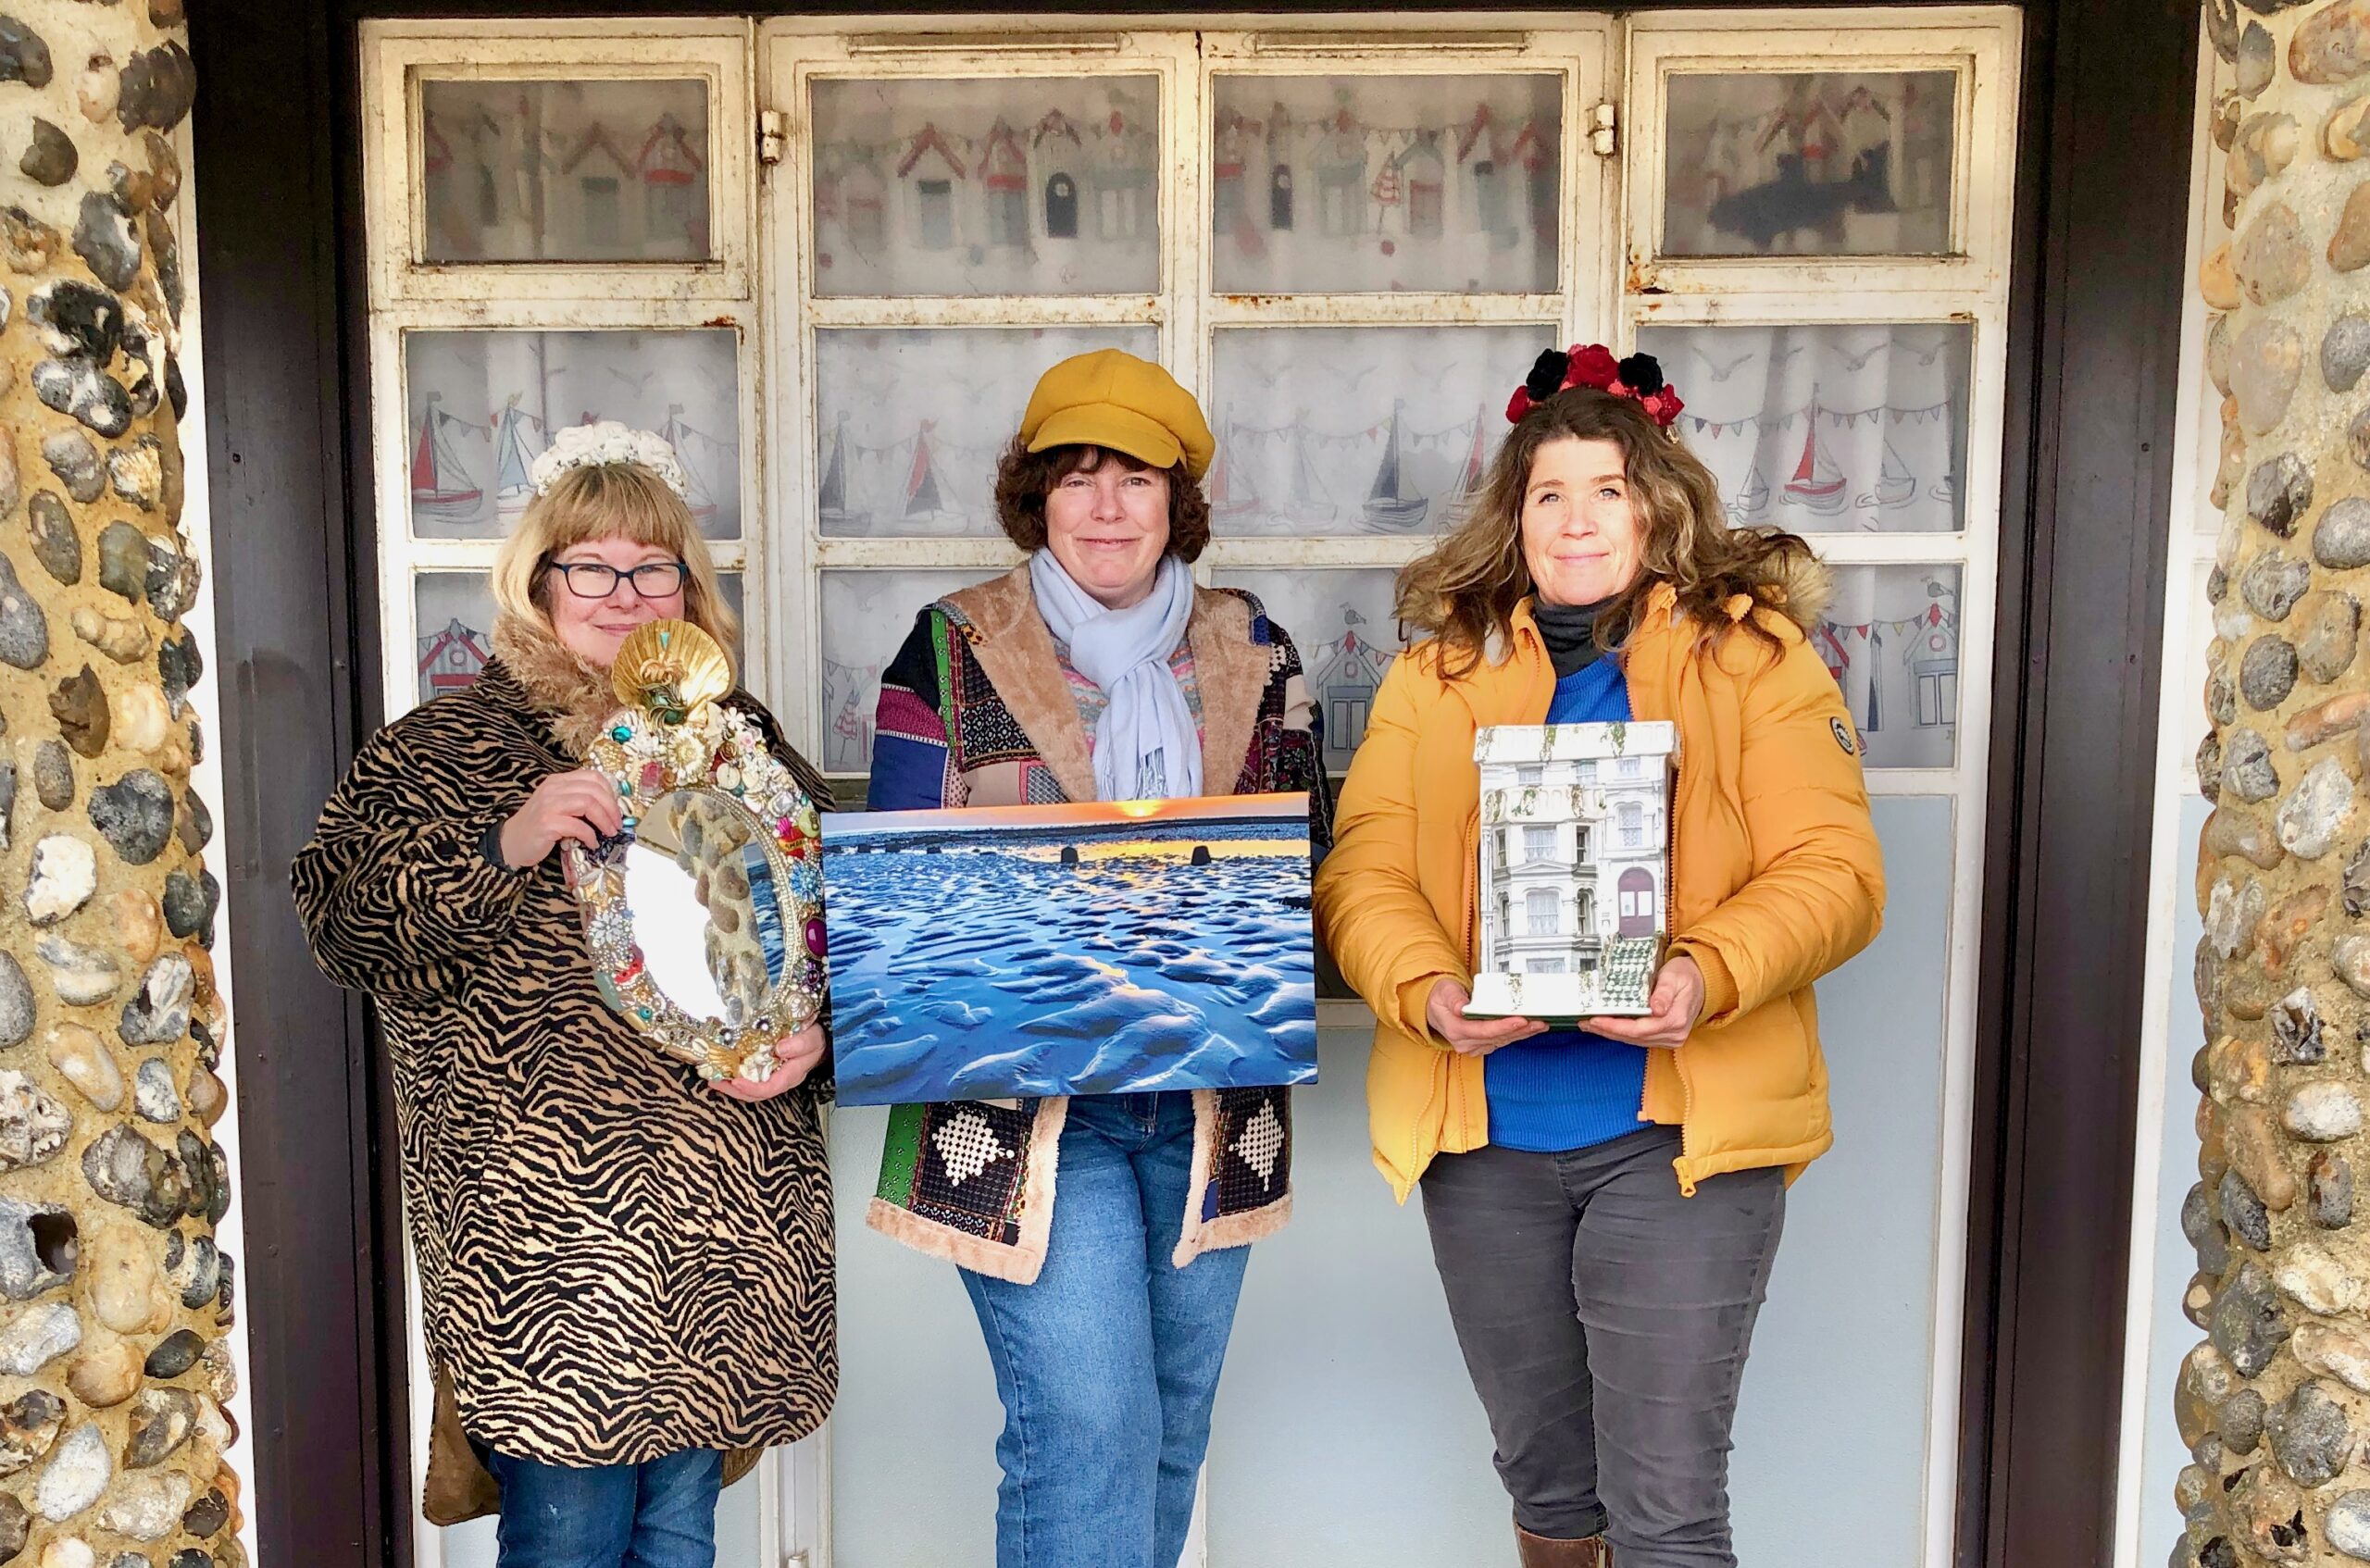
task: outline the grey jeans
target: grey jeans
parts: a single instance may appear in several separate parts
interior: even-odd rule
[[[1654,1126],[1583,1151],[1544,1154],[1491,1147],[1436,1159],[1421,1180],[1424,1210],[1459,1345],[1496,1439],[1495,1462],[1521,1528],[1552,1539],[1606,1536],[1619,1568],[1735,1568],[1727,1486],[1730,1433],[1742,1369],[1782,1226],[1784,1181],[1776,1168],[1712,1176],[1683,1199],[1671,1163],[1679,1150],[1678,1129]]]

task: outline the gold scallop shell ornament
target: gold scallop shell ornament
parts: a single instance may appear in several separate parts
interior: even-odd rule
[[[695,722],[700,709],[732,691],[734,678],[730,657],[713,637],[693,624],[680,619],[661,619],[646,624],[630,634],[620,646],[611,666],[611,684],[616,696],[628,707],[642,709],[667,726],[681,726]]]

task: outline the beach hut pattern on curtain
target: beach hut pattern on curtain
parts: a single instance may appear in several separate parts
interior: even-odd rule
[[[491,629],[495,613],[485,578],[481,574],[462,572],[431,572],[415,578],[417,698],[421,703],[466,688],[476,680],[491,654]]]
[[[1956,567],[1864,566],[1838,569],[1838,600],[1812,633],[1813,645],[1840,686],[1856,727],[1866,765],[1873,767],[1947,767],[1955,761],[1958,706],[1960,628],[1958,579]]]
[[[1381,682],[1404,645],[1391,608],[1395,573],[1386,566],[1314,571],[1266,570],[1219,571],[1216,585],[1247,591],[1258,596],[1272,621],[1288,630],[1301,652],[1308,691],[1322,718],[1327,770],[1341,774],[1364,740]]]
[[[1434,290],[1454,292],[1553,290],[1556,282],[1561,142],[1560,101],[1552,77],[1513,75],[1471,77],[1280,78],[1220,75],[1216,81],[1212,179],[1215,282],[1228,292]]]
[[[816,288],[820,294],[979,294],[1153,292],[1158,283],[1157,92],[1147,78],[916,81],[820,81],[815,89],[814,190]]]
[[[610,79],[594,82],[437,79],[423,84],[421,142],[427,258],[442,262],[526,261],[695,260],[711,254],[705,89],[697,80]]]

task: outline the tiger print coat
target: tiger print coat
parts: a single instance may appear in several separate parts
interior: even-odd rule
[[[372,994],[393,1067],[405,1204],[419,1270],[429,1354],[468,1436],[507,1454],[570,1467],[640,1462],[694,1448],[751,1450],[806,1436],[828,1413],[837,1384],[831,1195],[819,1111],[829,1075],[762,1103],[729,1100],[642,1039],[600,999],[558,854],[522,873],[492,865],[480,843],[547,775],[572,767],[614,698],[545,632],[506,620],[495,636],[496,657],[471,688],[428,703],[380,731],[360,753],[294,865],[294,890],[318,964],[338,984]],[[738,695],[825,810],[829,792],[752,700]],[[471,1475],[469,1493],[484,1508],[489,1484]]]

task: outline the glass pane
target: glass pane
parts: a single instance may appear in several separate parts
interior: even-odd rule
[[[1216,333],[1214,426],[1219,451],[1206,483],[1217,534],[1304,536],[1428,533],[1442,529],[1457,499],[1478,476],[1507,429],[1503,409],[1537,355],[1554,341],[1552,327],[1239,329]]]
[[[506,81],[426,81],[421,88],[420,159],[425,211],[424,260],[448,263],[547,261],[696,261],[711,257],[707,86],[696,80]]]
[[[491,654],[491,634],[496,614],[485,574],[477,572],[426,572],[415,578],[418,699],[420,703],[472,684]]]
[[[992,503],[993,476],[1038,377],[1060,358],[1113,346],[1150,359],[1158,356],[1154,328],[1104,328],[867,330],[822,330],[817,333],[818,518],[824,536],[993,536],[999,533]]]
[[[613,419],[658,433],[673,442],[690,484],[689,501],[707,538],[735,538],[742,532],[737,333],[731,329],[658,331],[412,331],[405,336],[412,531],[417,538],[499,538],[532,498],[529,469],[557,426]]]
[[[1674,74],[1667,80],[1665,200],[1661,254],[1672,256],[1934,255],[1950,253],[1956,76],[1948,70],[1892,73],[1774,73]]]
[[[1404,647],[1392,609],[1395,572],[1383,569],[1304,571],[1244,570],[1215,572],[1216,585],[1247,590],[1258,596],[1272,621],[1290,634],[1301,655],[1311,699],[1323,723],[1328,770],[1343,772],[1364,737],[1375,695],[1391,663]]]
[[[881,673],[910,631],[919,612],[936,599],[996,574],[978,570],[827,570],[820,575],[823,751],[817,765],[832,774],[863,774],[868,770]]]
[[[1958,707],[1961,567],[1952,565],[1852,566],[1834,567],[1836,599],[1812,635],[1813,643],[1843,690],[1860,736],[1865,765],[1872,767],[1947,767],[1954,765]]]
[[[1298,78],[1234,75],[1216,79],[1212,180],[1215,281],[1224,292],[1551,292],[1557,284],[1561,152],[1561,78],[1550,75]]]
[[[813,99],[816,292],[821,296],[1150,293],[1159,287],[1159,139],[1157,80],[1147,76],[1105,78],[817,81]]]
[[[1718,478],[1731,520],[1740,526],[1774,525],[1797,532],[1954,530],[1963,528],[1973,328],[1949,323],[1854,324],[1771,327],[1640,327],[1638,347],[1657,356],[1687,404],[1678,421],[1681,436]]]

